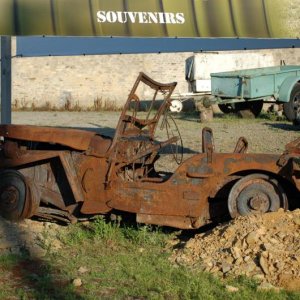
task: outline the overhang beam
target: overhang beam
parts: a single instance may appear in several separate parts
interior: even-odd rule
[[[0,36],[0,59],[1,57],[0,63],[1,69],[0,84],[1,105],[0,124],[11,124],[11,89],[12,83],[11,85],[12,80],[11,69],[11,36]]]

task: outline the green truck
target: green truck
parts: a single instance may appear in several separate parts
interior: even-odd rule
[[[227,113],[234,112],[247,113],[251,113],[255,116],[258,116],[262,109],[264,103],[274,103],[283,104],[284,113],[288,119],[296,125],[300,125],[300,66],[292,65],[279,66],[240,70],[236,71],[215,73],[211,73],[211,97],[208,98],[206,105],[209,105],[213,103],[218,105],[222,112]]]

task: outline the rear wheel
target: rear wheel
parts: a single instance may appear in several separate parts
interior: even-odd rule
[[[0,172],[0,215],[6,219],[13,221],[19,221],[23,219],[31,217],[36,211],[39,205],[39,195],[38,191],[35,186],[30,180],[26,180],[24,176],[18,171],[14,170],[5,170]]]
[[[264,174],[251,174],[240,179],[234,184],[229,194],[228,202],[228,206],[229,212],[232,218],[239,216],[243,216],[251,214],[264,213],[268,212],[277,211],[281,207],[287,210],[287,199],[286,195],[284,191],[276,179]]]
[[[221,111],[225,114],[234,113],[235,111],[232,105],[230,104],[219,104],[218,106]]]
[[[26,196],[26,186],[25,181],[22,175],[18,171],[12,170],[7,170],[0,173],[1,178],[0,185],[0,212],[1,216],[9,220],[16,221],[22,219],[22,214],[24,210],[25,206]]]
[[[293,88],[291,93],[289,102],[285,103],[284,104],[284,113],[288,120],[292,122],[294,123],[292,124],[299,125],[300,123],[300,83],[297,83]]]

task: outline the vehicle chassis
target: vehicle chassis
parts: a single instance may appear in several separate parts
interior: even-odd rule
[[[177,83],[164,84],[156,82],[143,73],[140,73],[129,95],[117,125],[114,137],[112,138],[89,131],[73,129],[19,125],[0,125],[1,142],[0,147],[0,214],[7,219],[16,221],[35,216],[45,219],[72,222],[97,214],[108,214],[115,210],[134,213],[138,222],[170,226],[184,229],[197,228],[228,216],[234,217],[251,213],[274,211],[281,207],[287,210],[292,198],[298,198],[300,186],[299,178],[300,164],[299,159],[300,139],[286,145],[286,151],[282,154],[247,154],[247,140],[241,137],[232,153],[215,153],[212,132],[209,128],[204,128],[202,134],[202,153],[196,154],[181,163],[174,173],[155,171],[155,163],[159,158],[161,148],[171,147],[175,158],[178,155],[180,136],[169,135],[166,141],[156,141],[155,134],[159,119],[168,122],[168,110],[171,103],[170,97]],[[152,90],[154,95],[145,118],[137,118],[137,112],[140,106],[140,97],[136,94],[140,84],[144,84]],[[164,100],[152,117],[154,103],[158,95],[162,95]]]

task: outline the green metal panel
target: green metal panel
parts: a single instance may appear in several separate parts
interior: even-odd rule
[[[279,95],[278,100],[282,102],[289,102],[291,92],[295,84],[300,81],[300,73],[299,73],[295,76],[291,76],[286,78],[282,84],[279,90]]]
[[[211,73],[212,85],[212,95],[218,96],[224,98],[237,98],[239,97],[249,99],[270,96],[278,97],[280,88],[283,82],[290,76],[300,76],[300,66],[278,66],[272,67],[241,70],[231,72]]]
[[[274,78],[273,76],[261,75],[263,76],[254,77],[246,80],[251,83],[250,84],[249,83],[250,87],[249,89],[245,88],[245,90],[249,92],[248,93],[245,97],[246,98],[255,98],[262,97],[275,94],[274,93]]]

